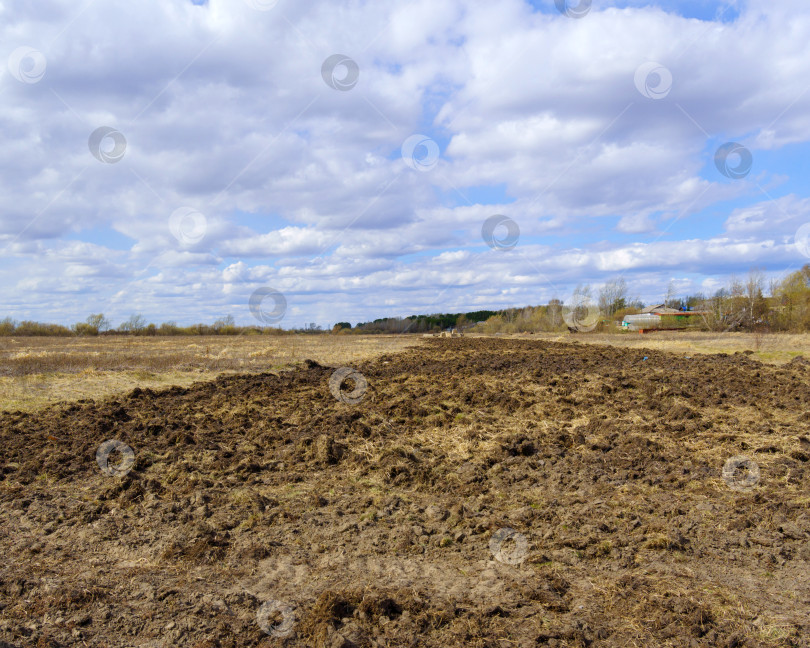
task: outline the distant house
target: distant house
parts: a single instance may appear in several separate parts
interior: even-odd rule
[[[670,315],[682,314],[686,311],[681,311],[677,309],[670,308],[665,306],[665,304],[658,304],[646,307],[640,311],[640,314]]]
[[[686,311],[668,307],[663,304],[657,304],[646,307],[638,314],[625,316],[621,324],[622,328],[643,333],[646,330],[677,330],[687,328],[692,317],[705,314],[705,311],[696,311],[692,310]]]

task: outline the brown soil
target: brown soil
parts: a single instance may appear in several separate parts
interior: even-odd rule
[[[810,365],[800,359],[779,367],[760,364],[744,354],[682,357],[657,351],[516,340],[449,339],[355,365],[369,386],[355,405],[330,393],[331,368],[310,362],[296,371],[228,377],[159,392],[137,389],[124,398],[56,405],[37,413],[0,413],[0,646],[500,646],[809,646],[810,606]],[[104,474],[96,460],[97,448],[111,438],[126,442],[136,454],[133,469],[123,477]],[[724,479],[724,463],[742,454],[758,465],[760,478],[746,488],[746,473]]]

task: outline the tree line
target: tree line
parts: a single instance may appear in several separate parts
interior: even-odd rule
[[[487,309],[464,313],[421,315],[414,315],[402,318],[398,317],[380,318],[370,322],[358,323],[353,330],[359,333],[396,333],[394,334],[437,332],[449,328],[464,328],[479,322],[483,322],[501,312]],[[337,323],[336,327],[346,330],[352,328],[347,322]]]
[[[677,296],[674,282],[670,282],[660,301],[653,303],[681,311],[692,311],[696,314],[676,322],[673,316],[667,325],[714,331],[802,332],[810,330],[810,265],[766,284],[764,272],[753,268],[745,278],[731,277],[727,284],[708,296],[700,292],[681,297]],[[588,285],[580,285],[575,289],[573,303],[580,304],[581,316],[586,316],[588,307],[592,307],[598,314],[594,332],[619,331],[618,324],[627,315],[640,313],[643,308],[642,302],[629,296],[626,282],[622,277],[608,281],[595,291]],[[488,319],[479,329],[484,333],[510,333],[566,330],[563,303],[554,298],[547,305],[504,310]]]
[[[237,326],[232,315],[217,320],[212,324],[195,324],[187,326],[179,326],[173,321],[165,322],[160,324],[148,323],[142,315],[135,314],[115,328],[103,313],[89,315],[85,321],[68,326],[30,321],[18,322],[9,317],[0,321],[0,336],[97,336],[120,335],[147,336],[176,336],[268,334],[316,333],[322,331],[321,327],[311,324],[301,329],[289,330],[272,327]]]
[[[380,318],[353,326],[348,322],[339,322],[327,331],[314,323],[295,329],[236,325],[231,314],[212,323],[178,326],[176,322],[148,323],[142,315],[135,314],[115,328],[103,313],[92,314],[84,321],[67,326],[29,321],[18,322],[9,317],[0,321],[0,336],[93,336],[104,335],[171,336],[285,334],[315,334],[327,332],[346,334],[386,333],[395,334],[436,332],[450,328],[473,329],[485,333],[510,333],[566,330],[565,305],[560,299],[551,299],[548,304],[507,309]],[[769,331],[810,331],[810,264],[766,285],[764,273],[754,268],[744,279],[732,277],[727,284],[710,296],[699,293],[678,297],[674,282],[670,282],[659,303],[673,309],[697,311],[698,315],[689,318],[689,326],[712,331],[746,330]],[[626,280],[619,276],[594,289],[589,284],[577,286],[572,300],[586,316],[590,310],[598,313],[596,331],[613,331],[625,315],[638,313],[644,306],[640,300],[629,295]]]

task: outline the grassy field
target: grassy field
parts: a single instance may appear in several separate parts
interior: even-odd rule
[[[306,359],[329,365],[346,365],[419,343],[418,337],[392,336],[299,336],[286,336],[134,337],[67,338],[50,337],[0,338],[0,410],[32,411],[52,402],[102,397],[127,392],[135,387],[152,388],[174,385],[186,386],[197,381],[208,380],[222,374],[263,372],[292,367]]]
[[[53,402],[95,398],[126,392],[136,387],[186,386],[196,381],[209,380],[221,374],[273,371],[294,366],[307,358],[331,366],[346,365],[423,343],[421,336],[378,335],[359,336],[351,335],[290,335],[286,336],[120,337],[79,338],[39,337],[0,338],[0,409],[31,411]],[[746,333],[661,332],[650,334],[544,334],[518,335],[514,337],[669,351],[686,355],[753,351],[753,357],[767,363],[784,363],[799,355],[810,356],[810,335],[758,335]]]
[[[612,334],[536,334],[511,336],[521,338],[535,338],[559,341],[575,341],[591,344],[608,345],[626,348],[644,348],[687,355],[723,353],[732,354],[737,352],[752,351],[754,358],[762,362],[773,364],[781,364],[787,362],[800,355],[810,357],[810,334],[763,334],[731,332],[727,333],[672,331],[663,331],[643,334],[629,332]]]

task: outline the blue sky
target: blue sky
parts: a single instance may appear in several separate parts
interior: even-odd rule
[[[681,295],[713,292],[756,266],[771,280],[810,262],[795,235],[810,218],[810,109],[810,7],[802,0],[739,0],[591,1],[515,0],[491,3],[450,0],[333,1],[253,0],[167,0],[28,3],[0,0],[0,126],[5,145],[0,149],[0,316],[70,323],[102,311],[117,324],[137,312],[151,321],[206,322],[231,314],[241,324],[255,323],[248,301],[255,290],[271,287],[285,296],[284,327],[420,313],[504,308],[568,298],[580,283],[594,288],[623,276],[632,295],[648,303],[661,299],[672,281]],[[483,224],[496,213],[510,218],[520,232],[516,244],[502,251],[482,238]],[[733,142],[738,152],[719,166],[715,157]],[[742,158],[752,164],[734,174]]]

